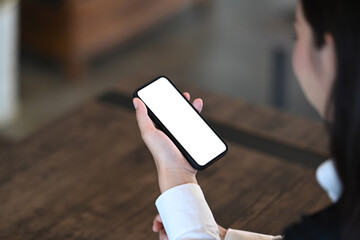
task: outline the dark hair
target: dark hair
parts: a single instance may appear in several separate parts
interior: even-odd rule
[[[330,136],[330,148],[331,154],[335,161],[338,173],[342,182],[343,188],[343,192],[341,197],[336,206],[337,217],[341,220],[341,239],[348,239],[353,238],[355,232],[359,233],[358,229],[360,220],[360,2],[357,0],[301,0],[303,10],[305,17],[312,28],[315,47],[319,48],[323,47],[325,41],[324,37],[326,33],[330,33],[334,38],[337,61],[337,73],[328,104],[327,115],[328,122],[326,123],[328,127]],[[360,235],[355,237],[359,239]]]

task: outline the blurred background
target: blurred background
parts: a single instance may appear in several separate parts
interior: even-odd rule
[[[132,77],[166,75],[173,79],[196,85],[200,88],[257,105],[268,106],[300,117],[318,121],[318,116],[306,101],[294,76],[291,66],[293,39],[293,15],[297,0],[120,0],[0,0],[0,145],[15,143],[24,139],[45,125],[87,101],[96,97],[115,86],[126,84]]]

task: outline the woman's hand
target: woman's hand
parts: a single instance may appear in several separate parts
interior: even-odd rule
[[[172,141],[168,137],[168,136],[154,126],[154,124],[147,114],[147,109],[144,103],[139,98],[134,98],[133,103],[136,110],[136,117],[142,138],[152,154],[157,168],[160,188],[161,192],[163,192],[173,187],[188,183],[197,183],[196,176],[196,171],[188,162]],[[203,101],[200,99],[195,99],[193,105],[200,113],[203,106]],[[184,96],[190,101],[190,93],[184,93]]]
[[[162,240],[168,240],[168,237],[163,225],[162,220],[159,214],[154,218],[153,222],[153,226],[152,227],[153,231],[159,233],[159,239]],[[224,240],[227,232],[227,230],[219,225],[218,224],[219,232],[219,233],[221,240]]]
[[[218,224],[219,232],[219,233],[221,240],[224,240],[227,232],[227,229],[224,228],[219,225]]]
[[[163,225],[162,220],[159,214],[154,218],[153,223],[153,224],[152,228],[154,232],[159,233],[159,240],[168,240],[168,237]]]

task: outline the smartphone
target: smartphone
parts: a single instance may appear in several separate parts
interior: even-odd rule
[[[228,150],[227,144],[202,117],[194,107],[167,77],[161,76],[135,91],[133,96],[139,98],[143,101],[147,108],[149,116],[157,127],[165,133],[169,137],[192,166],[194,168],[198,170],[203,170],[225,155]]]

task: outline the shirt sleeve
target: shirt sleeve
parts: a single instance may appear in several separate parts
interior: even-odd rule
[[[164,227],[169,238],[169,240],[191,240],[199,239],[210,240],[220,240],[219,232],[217,224],[215,221],[211,211],[206,201],[200,186],[196,184],[184,184],[170,189],[161,194],[159,198],[157,199],[155,204],[162,219]]]
[[[161,194],[155,203],[162,220],[164,227],[169,238],[169,240],[195,240],[199,239],[206,240],[220,240],[219,231],[217,224],[207,203],[199,185],[195,184],[184,184],[170,189]],[[273,236],[237,230],[228,229],[225,240],[282,240],[281,236]]]
[[[284,239],[280,236],[276,236],[266,235],[250,232],[238,230],[230,229],[229,228],[225,237],[225,240],[280,240]]]

